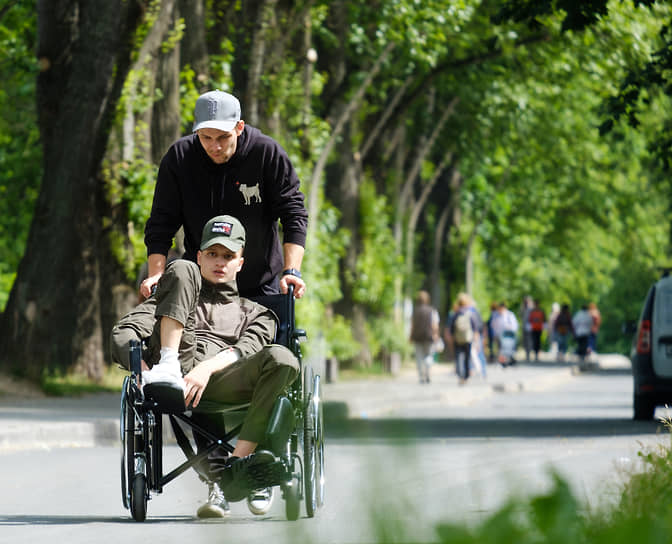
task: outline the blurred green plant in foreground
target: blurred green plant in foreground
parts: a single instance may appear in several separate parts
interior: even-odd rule
[[[583,543],[596,544],[667,543],[672,542],[672,450],[671,445],[661,445],[652,451],[640,451],[638,455],[643,464],[643,468],[630,474],[620,491],[616,502],[604,500],[608,503],[593,511],[584,505],[573,495],[567,482],[557,474],[553,474],[553,485],[549,493],[536,495],[529,499],[512,499],[494,514],[473,528],[454,524],[442,524],[437,527],[437,542],[455,544],[487,544],[491,543],[540,544],[578,544]],[[662,419],[668,430],[672,430],[672,418]]]

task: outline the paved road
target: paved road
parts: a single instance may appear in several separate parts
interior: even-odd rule
[[[253,518],[242,503],[235,503],[231,518],[222,522],[200,522],[192,515],[204,498],[204,488],[191,472],[184,474],[150,502],[148,523],[135,524],[122,507],[119,495],[119,452],[116,443],[118,395],[96,395],[79,399],[44,399],[0,403],[0,421],[23,425],[23,432],[13,432],[17,443],[0,454],[0,477],[4,491],[0,498],[0,542],[33,542],[46,538],[70,543],[140,541],[250,542],[254,541],[348,543],[378,540],[374,517],[394,518],[401,528],[416,527],[415,539],[430,542],[436,521],[478,519],[498,506],[512,490],[536,490],[548,484],[545,463],[552,462],[582,490],[589,490],[615,460],[635,457],[633,450],[640,442],[655,438],[656,425],[631,421],[630,379],[625,368],[607,367],[593,374],[574,375],[571,367],[543,363],[506,370],[492,369],[486,381],[479,378],[460,388],[448,365],[435,368],[432,385],[419,385],[412,370],[393,379],[331,384],[325,388],[329,416],[327,458],[327,507],[314,519],[292,523],[284,521],[282,501],[277,501],[272,516]],[[176,447],[166,447],[166,458],[179,457]]]

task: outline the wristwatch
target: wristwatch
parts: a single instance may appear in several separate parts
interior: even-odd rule
[[[291,275],[300,278],[302,277],[300,271],[294,268],[288,268],[290,269],[286,269],[282,272],[282,276]]]

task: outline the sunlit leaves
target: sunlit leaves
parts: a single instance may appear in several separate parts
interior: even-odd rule
[[[37,124],[34,95],[37,64],[34,56],[36,19],[34,7],[25,3],[15,3],[4,12],[0,27],[0,76],[3,82],[0,92],[0,218],[0,294],[0,312],[4,307],[7,292],[13,280],[16,268],[22,255],[41,178],[41,146]]]

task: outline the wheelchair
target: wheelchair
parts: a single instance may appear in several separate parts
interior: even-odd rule
[[[121,488],[123,505],[139,523],[147,517],[147,504],[153,493],[162,493],[164,486],[186,471],[207,462],[208,455],[218,448],[223,448],[230,454],[234,448],[231,442],[236,438],[242,426],[241,420],[250,404],[230,405],[200,402],[197,408],[190,410],[185,407],[182,391],[168,384],[154,383],[140,387],[142,344],[138,341],[130,341],[130,375],[125,377],[122,388],[120,412],[121,464]],[[300,344],[306,332],[295,328],[293,291],[285,295],[272,295],[251,299],[273,310],[277,322],[275,343],[288,347],[298,359],[300,366],[299,376],[277,400],[267,427],[265,439],[259,446],[272,451],[280,466],[279,481],[268,482],[250,491],[247,501],[250,511],[257,515],[266,514],[270,508],[275,486],[279,485],[285,504],[285,513],[288,520],[298,520],[303,501],[307,517],[313,517],[325,501],[324,429],[321,384],[320,376],[302,362]],[[170,422],[176,441],[187,459],[168,472],[164,471],[162,451],[164,414]],[[219,428],[216,432],[195,421],[202,414],[237,422],[230,430]],[[193,445],[195,432],[199,434],[202,441],[196,454]],[[185,430],[191,430],[191,439]]]

